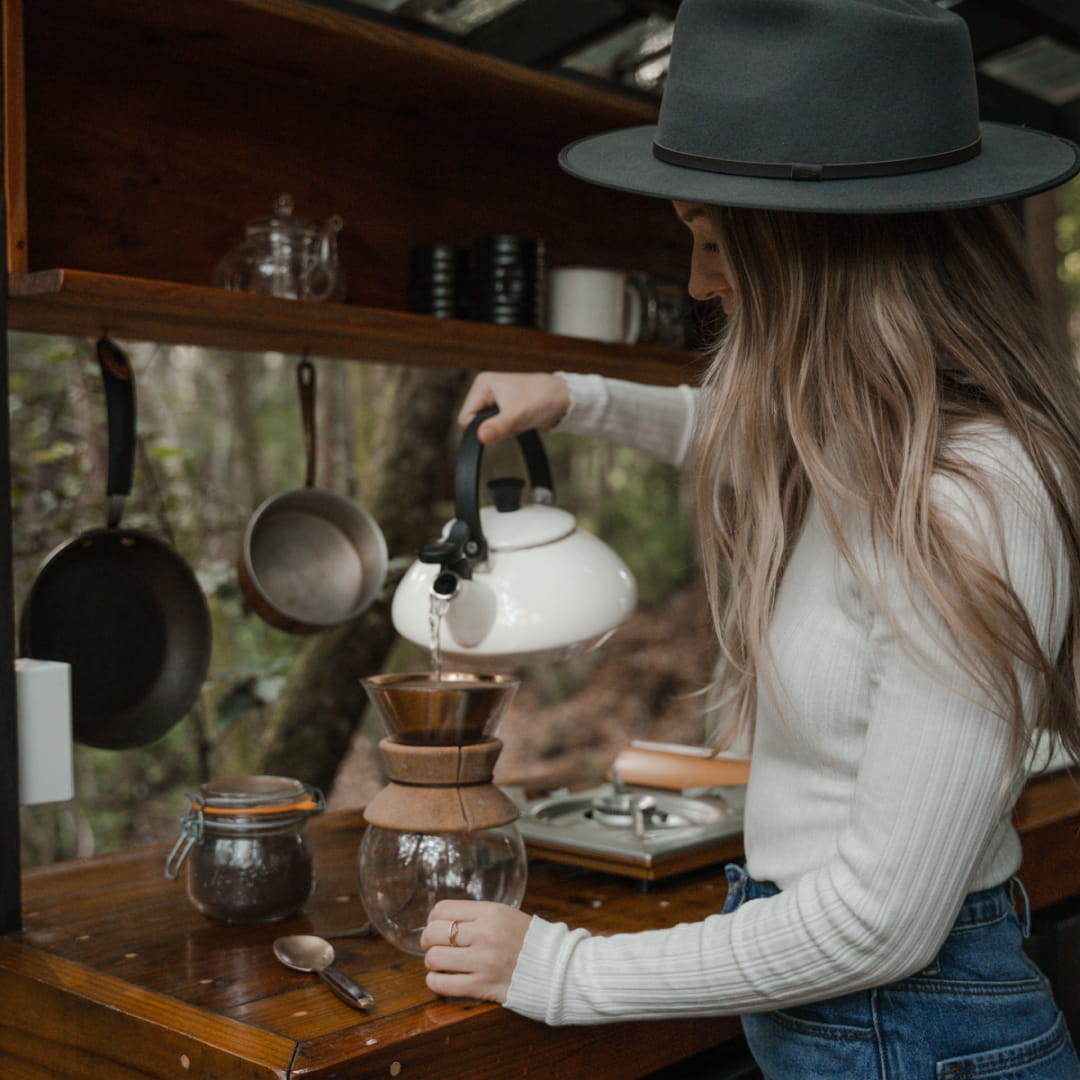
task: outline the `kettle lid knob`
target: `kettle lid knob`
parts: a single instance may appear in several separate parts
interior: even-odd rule
[[[495,508],[500,513],[518,511],[521,506],[522,493],[526,483],[521,477],[503,477],[490,480],[488,486],[491,492]]]

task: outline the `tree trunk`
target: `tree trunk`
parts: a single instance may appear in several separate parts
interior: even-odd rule
[[[367,704],[360,679],[381,670],[397,638],[390,619],[390,601],[398,579],[419,547],[434,536],[439,524],[433,509],[445,476],[448,441],[465,376],[461,373],[418,368],[390,368],[379,394],[387,406],[376,411],[379,421],[371,440],[372,449],[364,466],[363,503],[381,525],[391,555],[392,569],[380,599],[357,619],[337,629],[305,640],[300,648],[274,723],[275,731],[264,767],[269,773],[294,776],[328,791]]]

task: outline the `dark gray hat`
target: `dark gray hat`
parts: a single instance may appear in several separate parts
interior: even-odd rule
[[[616,189],[684,201],[784,210],[849,213],[936,210],[974,206],[1027,196],[1059,185],[1080,171],[1080,148],[1066,139],[1014,125],[980,122],[970,39],[963,18],[928,0],[683,0],[676,19],[669,72],[657,124],[590,136],[563,148],[559,163],[574,176]]]

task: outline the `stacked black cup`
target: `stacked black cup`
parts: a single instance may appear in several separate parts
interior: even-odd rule
[[[545,275],[545,252],[542,240],[509,235],[495,235],[476,242],[472,249],[472,302],[474,319],[498,324],[540,327],[544,325]]]
[[[468,249],[443,243],[413,249],[410,256],[409,311],[443,318],[468,319],[471,313],[470,254]]]
[[[410,254],[409,310],[442,318],[469,319],[499,324],[544,327],[546,293],[544,244],[542,240],[509,235],[494,235],[475,242],[471,249],[444,243],[415,248]]]

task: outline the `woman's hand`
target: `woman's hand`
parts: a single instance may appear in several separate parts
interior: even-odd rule
[[[493,405],[498,407],[499,413],[483,422],[476,431],[481,444],[488,445],[530,429],[546,432],[556,425],[570,407],[570,390],[565,380],[556,375],[544,373],[525,374],[485,372],[475,378],[465,398],[457,420],[464,428],[480,410]]]
[[[500,1004],[505,1002],[515,966],[527,932],[531,917],[515,908],[499,903],[460,900],[444,900],[433,906],[420,942],[425,951],[426,985],[435,993],[450,997],[467,997],[493,1001]]]

